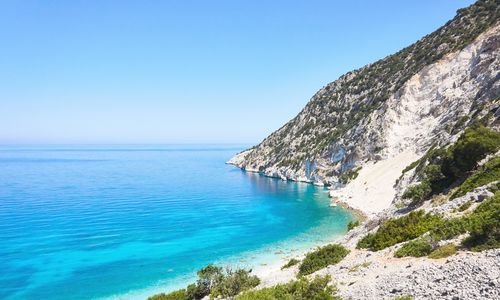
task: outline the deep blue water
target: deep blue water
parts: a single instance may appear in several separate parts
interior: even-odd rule
[[[0,299],[89,299],[105,297],[124,298],[141,298],[153,292],[171,289],[192,279],[196,270],[211,262],[249,267],[256,267],[280,255],[287,255],[344,233],[351,214],[339,208],[331,208],[325,191],[312,185],[286,182],[244,172],[223,163],[234,154],[242,150],[244,146],[211,145],[179,146],[100,146],[0,147]],[[275,254],[279,249],[285,254]]]

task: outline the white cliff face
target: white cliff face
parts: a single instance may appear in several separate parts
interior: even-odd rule
[[[498,95],[500,84],[498,80],[500,66],[499,62],[500,52],[499,46],[500,40],[500,26],[495,26],[483,34],[473,43],[461,51],[449,54],[437,62],[426,67],[410,79],[403,87],[401,91],[388,99],[384,110],[375,114],[378,121],[372,122],[368,127],[374,130],[382,130],[384,145],[383,154],[387,157],[391,157],[403,151],[412,150],[416,153],[421,153],[427,150],[431,144],[437,141],[443,144],[448,144],[457,133],[449,131],[449,126],[455,124],[461,116],[469,116],[478,102],[488,101],[487,97],[482,95],[483,99],[478,99],[478,92],[487,86]]]
[[[375,214],[389,208],[398,194],[405,187],[394,187],[404,168],[417,159],[435,143],[444,145],[454,141],[461,131],[450,131],[450,125],[454,125],[462,116],[469,116],[473,110],[481,82],[485,78],[494,84],[490,88],[498,91],[500,84],[498,80],[500,67],[499,63],[500,51],[497,45],[500,41],[500,26],[496,26],[479,37],[475,42],[459,52],[448,55],[439,61],[425,68],[414,76],[402,87],[401,92],[390,97],[382,109],[371,114],[370,120],[365,126],[368,130],[362,135],[362,140],[368,141],[370,136],[378,136],[379,143],[384,148],[380,153],[381,160],[374,162],[359,162],[362,168],[356,178],[341,189],[329,192],[334,201],[345,202],[350,206],[363,211],[368,214]],[[481,79],[473,75],[480,65],[478,63],[485,60],[489,61],[488,65],[481,73]],[[484,51],[492,46],[496,45],[491,52]]]

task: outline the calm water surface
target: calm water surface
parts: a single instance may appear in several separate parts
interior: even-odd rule
[[[283,257],[322,241],[344,233],[348,222],[354,217],[340,208],[329,208],[326,191],[308,184],[289,183],[244,172],[223,163],[245,146],[211,145],[177,145],[173,146],[100,146],[0,147],[0,287],[0,299],[91,299],[107,297],[123,299],[144,297],[160,290],[169,290],[194,278],[196,270],[211,262],[249,267],[254,267],[279,256]]]

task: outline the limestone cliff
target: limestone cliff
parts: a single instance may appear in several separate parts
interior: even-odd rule
[[[233,157],[229,162],[245,170],[260,172],[268,176],[292,180],[331,185],[343,178],[353,177],[360,167],[396,157],[404,157],[398,163],[396,173],[401,173],[401,169],[426,151],[433,144],[446,145],[455,139],[469,123],[491,111],[497,112],[489,126],[498,126],[500,83],[499,85],[500,55],[500,0],[485,0],[458,11],[456,16],[442,27],[408,47],[379,61],[344,75],[319,90],[299,114],[256,146]]]

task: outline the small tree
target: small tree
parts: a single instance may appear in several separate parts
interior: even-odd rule
[[[211,264],[210,264],[205,267],[197,271],[198,279],[196,284],[191,284],[187,287],[186,294],[189,299],[201,299],[206,296],[209,295],[213,287],[224,278],[223,271],[221,267],[217,267]]]

